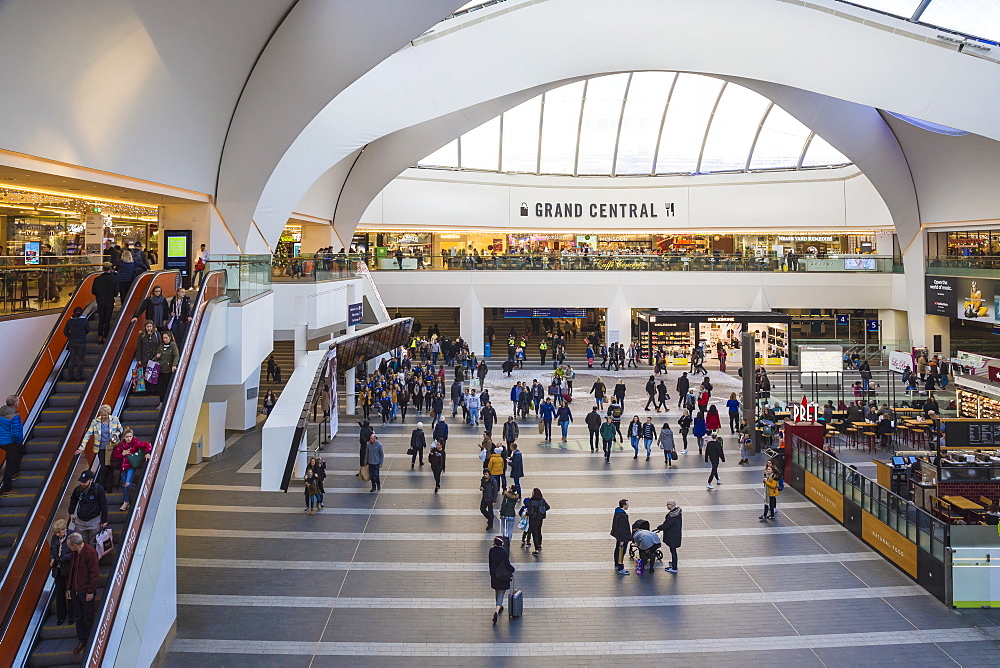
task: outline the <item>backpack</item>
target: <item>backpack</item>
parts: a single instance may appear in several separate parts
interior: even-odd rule
[[[773,425],[765,422],[762,426],[761,432],[763,436],[769,437],[773,435]]]
[[[695,396],[688,394],[685,400],[685,408],[690,411],[693,411],[695,408]]]
[[[784,482],[783,477],[779,477],[778,479],[778,483],[777,488],[779,492],[784,490]]]
[[[623,411],[620,406],[615,405],[610,408],[610,412],[613,419],[620,419],[622,415]]]

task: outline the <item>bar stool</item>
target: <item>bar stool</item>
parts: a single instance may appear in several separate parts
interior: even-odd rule
[[[873,453],[876,451],[877,441],[876,433],[874,431],[866,430],[859,433],[859,438],[868,450]]]
[[[913,427],[910,429],[911,439],[911,443],[915,446],[924,446],[926,443],[927,430],[922,427]]]
[[[857,427],[851,426],[845,430],[846,434],[846,443],[848,447],[858,447],[858,431]]]
[[[908,445],[910,436],[910,429],[908,426],[901,424],[897,424],[895,431],[896,439],[898,444],[904,446]]]

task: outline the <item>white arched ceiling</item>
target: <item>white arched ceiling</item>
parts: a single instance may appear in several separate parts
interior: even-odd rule
[[[217,206],[238,240],[251,238],[252,219],[260,190],[296,137],[325,106],[350,84],[381,61],[462,5],[461,0],[308,0],[298,0],[267,45],[252,72],[234,113],[222,156],[217,193]],[[348,152],[328,161],[323,171],[344,157]],[[266,236],[272,242],[278,237]]]
[[[395,53],[338,95],[295,140],[265,184],[261,184],[255,219],[268,239],[276,238],[293,208],[315,179],[346,155],[385,136],[508,95],[555,82],[613,72],[648,69],[690,71],[808,91],[858,106],[852,118],[861,119],[851,151],[820,124],[838,125],[835,115],[816,106],[824,98],[816,96],[808,103],[810,119],[796,113],[788,101],[781,105],[813,128],[864,169],[879,190],[903,234],[912,234],[920,222],[904,159],[874,108],[884,108],[992,137],[1000,137],[1000,125],[992,111],[1000,102],[996,64],[962,55],[933,42],[933,31],[898,21],[908,34],[897,34],[807,6],[770,0],[705,0],[696,3],[679,0],[546,0],[512,5],[509,9]],[[877,162],[892,173],[883,177],[862,166],[866,156],[888,150]],[[826,2],[849,14],[850,6]],[[397,172],[412,163],[400,161]],[[888,193],[886,182],[898,191]],[[978,104],[967,104],[972,95]]]

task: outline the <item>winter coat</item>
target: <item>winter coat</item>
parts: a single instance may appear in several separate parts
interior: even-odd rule
[[[421,450],[426,447],[426,441],[424,431],[418,428],[411,433],[410,447],[416,449]]]
[[[82,317],[71,317],[67,322],[64,328],[64,333],[68,343],[79,345],[85,345],[87,341],[87,337],[89,326],[88,318]]]
[[[481,483],[480,488],[482,492],[482,499],[491,503],[495,500],[498,494],[498,483],[491,477],[481,479]]]
[[[510,421],[504,423],[502,433],[503,439],[508,442],[515,442],[519,435],[519,427],[516,422]]]
[[[725,456],[722,447],[722,442],[718,439],[714,439],[709,441],[705,448],[705,461],[709,463],[710,459],[712,463],[717,465],[719,461],[725,462]]]
[[[438,421],[434,428],[433,435],[434,440],[442,441],[446,441],[448,437],[449,429],[447,423],[442,421]]]
[[[667,547],[680,548],[682,539],[682,511],[680,507],[676,507],[666,514],[664,522],[655,529],[663,532],[663,542]]]
[[[613,441],[616,437],[617,431],[613,423],[608,423],[606,422],[600,426],[600,435],[603,440],[608,441]]]
[[[709,411],[706,415],[706,428],[711,431],[712,430],[717,430],[721,428],[721,421],[718,412]]]
[[[517,449],[510,457],[510,476],[514,479],[524,477],[522,453]]]
[[[113,461],[120,461],[122,472],[132,468],[127,455],[123,454],[127,448],[132,455],[141,452],[147,455],[151,453],[152,448],[151,443],[141,441],[133,437],[129,443],[119,442],[114,448],[112,456]]]
[[[592,411],[585,416],[585,421],[590,431],[595,432],[599,430],[603,421],[602,420],[600,414],[596,411]]]
[[[779,496],[781,492],[778,488],[779,483],[779,479],[777,475],[773,474],[764,478],[765,491],[768,497],[775,497]]]
[[[489,567],[491,582],[491,588],[500,591],[506,591],[510,589],[512,576],[515,569],[510,562],[507,550],[504,546],[495,546],[490,549],[488,556],[489,560]],[[498,576],[498,570],[501,566],[505,567],[507,573],[512,575],[502,577]]]
[[[443,471],[445,467],[446,457],[446,453],[438,449],[434,448],[430,452],[428,456],[428,460],[432,470],[436,472]]]
[[[512,518],[516,516],[516,511],[517,505],[520,499],[520,495],[515,492],[504,492],[501,496],[501,503],[499,511],[499,515],[502,517]]]
[[[626,511],[619,507],[614,510],[612,526],[610,533],[618,542],[629,542],[632,538],[632,533],[628,515]]]
[[[670,429],[664,429],[660,431],[658,442],[660,448],[667,451],[672,451],[675,449],[673,433]]]
[[[14,407],[4,405],[0,407],[0,446],[5,446],[13,444],[23,444],[24,440],[23,433],[23,427],[20,415]]]
[[[571,411],[568,406],[560,406],[556,413],[557,421],[560,425],[565,422],[572,422],[573,419]]]
[[[707,428],[705,419],[700,417],[695,417],[693,420],[693,429],[692,433],[696,438],[705,436],[707,432]]]
[[[495,475],[498,476],[503,474],[505,466],[503,457],[499,454],[493,453],[488,458],[486,467],[489,469],[491,475]]]

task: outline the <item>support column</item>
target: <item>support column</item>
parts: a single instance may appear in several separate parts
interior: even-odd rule
[[[227,402],[220,401],[202,403],[194,438],[195,445],[200,442],[201,446],[200,458],[208,459],[222,453],[225,448],[225,434],[227,410]],[[198,463],[196,453],[193,452],[189,463]]]
[[[878,317],[881,323],[882,342],[886,349],[886,355],[893,350],[909,352],[910,348],[908,325],[908,312],[892,309],[878,310]]]
[[[620,288],[616,293],[611,303],[607,309],[606,318],[606,324],[607,328],[606,337],[607,344],[618,342],[626,346],[632,339],[631,331],[632,313],[632,306],[626,299]]]
[[[482,305],[474,289],[470,288],[460,310],[460,335],[469,345],[471,353],[475,353],[480,359],[484,353],[484,314]]]
[[[356,368],[345,369],[346,414],[351,415],[356,415],[357,411],[355,388],[356,378]],[[356,303],[363,298],[355,280],[348,283],[347,292],[347,301],[348,305]],[[346,329],[346,334],[352,334],[356,332],[356,325],[349,325]]]
[[[305,356],[307,351],[307,342],[308,322],[306,306],[306,298],[302,296],[295,296],[294,339],[294,358],[296,368],[301,363]],[[289,370],[289,375],[291,374],[293,370]]]
[[[908,314],[908,329],[911,346],[933,348],[935,334],[942,336],[942,348],[950,348],[949,332],[950,328],[950,317],[925,315],[926,249],[926,235],[922,230],[904,250],[903,255],[906,305]]]

